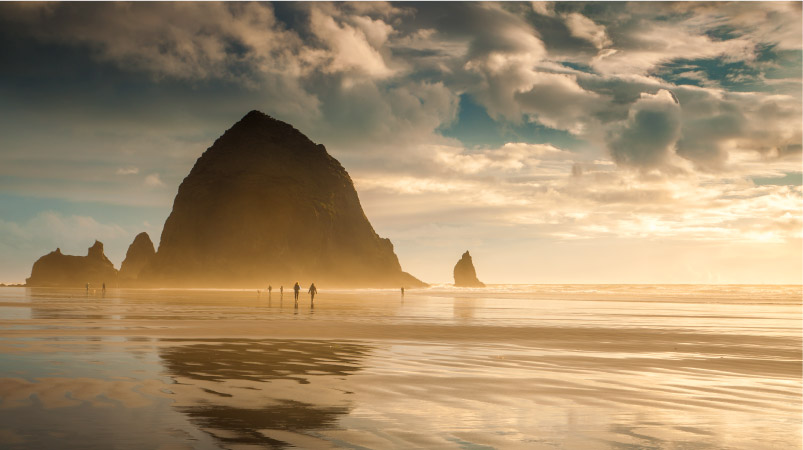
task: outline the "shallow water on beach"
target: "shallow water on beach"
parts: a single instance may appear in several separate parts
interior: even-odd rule
[[[0,288],[0,448],[243,449],[252,448],[659,449],[801,449],[801,286],[670,286],[518,285],[460,290],[444,286],[408,291],[404,298],[395,290],[320,291],[313,306],[304,295],[296,306],[290,294],[249,291],[110,289],[107,293],[37,288]]]

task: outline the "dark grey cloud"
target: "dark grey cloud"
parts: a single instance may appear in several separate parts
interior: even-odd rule
[[[681,132],[681,116],[680,105],[669,91],[663,90],[654,95],[645,94],[633,104],[630,110],[629,117],[620,130],[612,136],[608,144],[614,161],[621,165],[642,168],[661,168],[668,163]]]

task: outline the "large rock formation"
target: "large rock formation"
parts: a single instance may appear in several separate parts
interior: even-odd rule
[[[257,111],[251,111],[218,139],[197,161],[178,189],[172,211],[165,224],[154,261],[143,269],[138,278],[152,285],[182,287],[263,287],[269,284],[290,287],[296,279],[306,286],[313,280],[318,286],[379,287],[422,286],[420,281],[402,271],[391,242],[378,236],[365,216],[350,177],[338,161],[328,154],[324,146],[315,144],[292,126]]]
[[[59,248],[52,252],[38,259],[33,266],[31,276],[26,279],[26,286],[83,287],[88,283],[99,288],[104,283],[112,287],[116,283],[117,271],[109,259],[105,256],[102,242],[97,241],[89,248],[87,256],[63,255]]]
[[[153,244],[148,234],[143,232],[136,236],[133,242],[128,248],[125,259],[122,263],[119,273],[119,278],[122,283],[130,284],[136,280],[140,272],[144,267],[152,262],[156,252]]]
[[[456,287],[483,287],[486,285],[478,280],[471,256],[467,250],[454,267],[454,278]]]

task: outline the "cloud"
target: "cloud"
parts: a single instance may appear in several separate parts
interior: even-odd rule
[[[595,23],[590,19],[579,13],[573,12],[565,15],[566,24],[572,36],[589,41],[598,49],[602,49],[613,43],[608,37],[604,26]]]
[[[383,56],[379,50],[386,42],[389,34],[393,33],[393,28],[380,19],[374,20],[367,16],[355,16],[351,18],[354,26],[339,19],[338,10],[315,5],[310,8],[310,26],[313,33],[325,46],[330,52],[322,58],[325,59],[323,70],[327,72],[344,72],[378,78],[384,78],[393,74],[393,70],[388,67]],[[335,14],[328,14],[327,9],[331,10]]]
[[[455,172],[468,175],[477,174],[487,175],[497,172],[513,172],[530,175],[536,170],[540,175],[545,175],[545,168],[557,162],[559,166],[557,173],[564,176],[566,172],[566,165],[574,161],[576,155],[548,144],[507,143],[500,148],[475,151],[468,152],[459,147],[439,146],[432,148],[430,152],[433,160],[441,170],[448,172]]]
[[[722,92],[689,87],[676,90],[683,110],[682,138],[678,141],[677,154],[693,162],[698,169],[719,172],[740,171],[739,163],[745,159],[738,154],[755,152],[765,160],[799,158],[802,138],[801,107],[799,100],[789,96]]]
[[[155,6],[111,4],[88,7],[69,7],[62,5],[42,5],[38,8],[18,8],[14,11],[20,21],[30,26],[28,31],[40,39],[64,41],[90,46],[96,58],[135,69],[145,70],[158,77],[164,76],[191,79],[214,77],[227,77],[236,72],[231,70],[233,66],[248,64],[260,65],[271,64],[275,66],[274,70],[294,70],[298,66],[292,59],[286,58],[288,50],[299,43],[294,34],[285,32],[277,27],[271,8],[257,4],[233,5],[206,3],[202,4],[166,4]]]
[[[575,76],[566,74],[546,73],[532,73],[531,80],[532,84],[519,90],[514,96],[519,105],[521,112],[531,115],[541,123],[552,128],[567,130],[574,134],[581,134],[586,130],[588,123],[594,120],[596,112],[605,107],[605,102],[602,96],[594,92],[586,90],[579,86]]]
[[[487,5],[483,8],[471,10],[472,14],[482,15],[476,18],[476,28],[471,30],[477,33],[470,45],[465,69],[478,75],[482,81],[470,89],[471,93],[482,102],[492,117],[503,116],[510,120],[519,121],[522,116],[514,98],[516,93],[530,88],[533,84],[534,68],[546,55],[546,50],[535,29],[522,19],[494,5]]]
[[[357,166],[368,164],[403,164],[419,146],[450,142],[436,131],[438,127],[453,120],[457,112],[459,98],[442,83],[417,82],[406,82],[389,86],[378,84],[371,80],[361,80],[347,87],[339,84],[321,93],[322,110],[327,119],[314,125],[310,134],[313,139],[323,143],[339,157]]]
[[[115,173],[119,175],[134,175],[139,173],[139,169],[136,167],[126,167],[122,168],[118,168]]]
[[[666,90],[662,90],[653,95],[645,93],[631,106],[628,119],[618,130],[614,131],[609,139],[608,145],[612,157],[617,164],[645,169],[660,168],[666,165],[674,151],[676,142],[680,136],[681,126],[681,119],[680,106],[672,93]]]
[[[164,187],[165,184],[157,173],[147,175],[144,180],[144,184],[149,187]]]
[[[441,149],[442,164],[454,170],[422,175],[393,176],[383,173],[356,178],[356,184],[368,215],[379,229],[387,228],[403,235],[406,229],[426,228],[430,224],[438,224],[444,231],[471,223],[477,239],[488,242],[503,236],[511,238],[544,238],[556,240],[627,239],[645,239],[660,238],[681,241],[715,242],[776,243],[790,242],[801,237],[799,204],[803,199],[803,187],[787,185],[756,185],[742,176],[723,181],[710,174],[674,174],[619,170],[605,162],[588,161],[580,164],[584,170],[578,171],[569,154],[557,149],[535,149],[510,145],[495,156],[491,151],[458,153],[453,149]],[[431,239],[450,239],[448,232]]]
[[[554,2],[550,1],[531,1],[530,3],[532,8],[535,13],[545,16],[555,16],[554,6]]]

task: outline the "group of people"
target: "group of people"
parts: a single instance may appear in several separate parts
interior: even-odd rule
[[[311,302],[314,302],[314,297],[317,293],[317,289],[313,282],[308,289],[308,293],[310,294]],[[297,303],[301,288],[298,282],[296,282],[293,287],[294,295],[294,299]],[[269,296],[272,292],[272,287],[270,284],[267,289]],[[283,286],[280,286],[280,295],[283,296]]]
[[[106,285],[104,281],[102,284],[102,293],[104,293],[105,295],[106,289]],[[87,282],[86,285],[86,291],[88,295],[90,288],[90,283]]]

